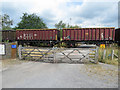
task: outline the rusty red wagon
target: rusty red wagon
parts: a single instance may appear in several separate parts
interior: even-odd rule
[[[59,30],[55,29],[20,29],[16,30],[16,38],[19,43],[22,44],[26,43],[30,44],[33,43],[31,44],[39,43],[43,43],[52,44],[58,41],[59,37],[58,39],[59,34]]]
[[[73,29],[69,29],[67,28],[63,29],[62,36],[62,41],[67,43],[70,44],[76,44],[74,43],[79,42],[94,43],[104,43],[109,42],[110,43],[114,41],[115,37],[115,28],[113,27],[106,27],[104,28],[85,28]]]
[[[120,47],[120,28],[117,28],[115,31],[115,38],[116,44],[117,42]]]
[[[12,42],[16,41],[16,31],[14,30],[0,30],[1,40],[2,42],[6,42],[7,41]]]

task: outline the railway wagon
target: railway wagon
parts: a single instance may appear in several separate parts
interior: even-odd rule
[[[113,27],[107,27],[105,28],[86,28],[72,29],[63,29],[62,36],[62,41],[70,45],[71,44],[76,45],[74,44],[78,42],[93,43],[98,43],[96,44],[101,43],[112,43],[115,39],[115,28]]]
[[[115,40],[117,44],[118,42],[120,47],[120,28],[119,28],[115,30]]]
[[[2,42],[7,41],[12,42],[16,41],[16,30],[0,30],[0,32],[2,35],[2,36],[1,39],[2,37]]]
[[[53,45],[53,44],[58,42],[59,38],[58,35],[59,37],[59,31],[56,29],[19,29],[17,30],[16,31],[16,39],[18,42],[18,44],[22,44],[23,46],[24,42],[26,44],[32,44],[33,45],[42,43],[46,44]]]

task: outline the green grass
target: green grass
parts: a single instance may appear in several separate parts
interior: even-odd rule
[[[118,46],[114,45],[110,45],[112,46],[106,46],[106,48],[105,49],[99,48],[99,57],[98,58],[99,62],[105,63],[108,64],[118,65],[118,58],[114,56],[114,57],[113,61],[111,57],[112,50],[114,50],[114,52],[117,56],[118,54]],[[103,54],[104,50],[106,50],[106,54],[104,60],[103,58]]]

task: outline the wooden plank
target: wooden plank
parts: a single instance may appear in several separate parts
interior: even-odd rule
[[[114,50],[112,50],[111,57],[113,61],[114,58]]]
[[[103,55],[103,59],[105,59],[106,54],[106,50],[104,50]]]
[[[118,55],[114,54],[115,57],[118,58]]]
[[[89,56],[94,56],[95,58],[95,53],[94,55],[90,55],[89,53]]]
[[[21,50],[22,48],[21,47],[23,46],[19,45],[19,52],[18,50],[19,54],[19,59],[21,60],[22,59]]]
[[[14,59],[16,58],[17,48],[17,47],[16,43],[12,43],[12,45],[16,45],[16,48],[11,48],[11,58]]]
[[[42,55],[44,54],[32,53],[29,55]],[[30,53],[22,53],[23,55],[27,54],[26,55]]]
[[[95,63],[98,63],[98,58],[99,50],[98,52],[99,48],[97,46],[95,56]]]

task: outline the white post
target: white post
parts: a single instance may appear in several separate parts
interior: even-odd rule
[[[53,54],[54,59],[54,63],[58,63],[56,61],[56,53],[54,49],[54,56]]]
[[[106,50],[104,50],[103,55],[103,59],[105,59],[106,54]]]
[[[95,63],[98,63],[98,54],[99,50],[98,52],[99,48],[97,47],[96,46],[95,58]]]
[[[21,54],[22,48],[21,44],[20,46],[19,44],[19,58],[21,61],[22,58],[22,54],[21,56],[22,52]]]
[[[112,55],[111,53],[112,59],[113,61],[114,57],[114,50],[112,50]]]

